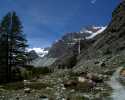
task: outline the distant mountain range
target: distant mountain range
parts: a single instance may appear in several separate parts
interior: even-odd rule
[[[67,33],[59,40],[54,43],[50,49],[49,53],[47,54],[51,57],[59,57],[63,55],[64,55],[65,52],[71,51],[71,47],[75,46],[75,45],[79,42],[75,40],[79,39],[83,40],[87,39],[91,39],[95,37],[97,35],[102,32],[106,29],[106,25],[105,27],[88,26],[90,27],[85,27],[80,30],[80,32]]]
[[[94,37],[94,41],[89,45],[89,47],[82,48],[82,50],[81,54],[77,56],[77,62],[74,67],[74,71],[78,72],[79,71],[84,70],[95,72],[100,72],[105,70],[103,69],[114,69],[112,68],[117,67],[124,66],[125,64],[125,30],[125,0],[122,0],[121,2],[116,8],[113,12],[112,14],[112,18],[106,29],[100,34],[99,34]],[[95,63],[101,63],[105,64],[105,68],[104,66],[102,70],[102,66],[100,66],[97,64]]]
[[[28,48],[28,52],[36,54],[40,57],[43,57],[48,54],[49,50],[49,48]]]
[[[77,44],[78,42],[74,40],[77,39],[81,39],[81,41],[83,41],[87,39],[88,40],[94,38],[94,36],[95,36],[105,30],[106,27],[98,27],[94,26],[91,26],[83,28],[79,31],[81,32],[66,33],[62,38],[58,40],[54,43],[53,44],[51,48],[50,47],[48,52],[48,49],[44,49],[38,48],[29,49],[29,51],[32,50],[34,50],[40,57],[34,60],[32,63],[34,66],[49,66],[53,64],[54,64],[57,60],[59,64],[61,62],[58,60],[64,58],[62,57],[67,57],[67,61],[73,56],[77,54]],[[89,45],[89,41],[85,42]],[[76,53],[76,54],[74,53],[75,51]],[[84,47],[84,42],[83,45]],[[68,54],[68,58],[67,56]],[[82,46],[81,47],[82,49]]]
[[[45,54],[47,55],[41,58],[40,57],[36,59],[35,60],[35,61],[31,64],[37,67],[56,67],[58,66],[59,68],[66,67],[72,67],[77,68],[79,69],[80,67],[83,68],[88,65],[89,66],[93,65],[92,64],[87,62],[90,61],[92,58],[92,61],[95,67],[95,65],[93,61],[93,59],[97,60],[98,58],[102,59],[105,57],[107,57],[107,55],[113,57],[118,54],[122,54],[121,55],[125,54],[125,1],[123,1],[123,2],[119,4],[117,8],[113,11],[112,16],[111,22],[106,26],[101,26],[103,27],[97,26],[91,26],[82,28],[79,32],[75,32],[67,33],[60,39],[55,42],[51,47],[48,52],[44,54],[44,53],[41,55],[45,55]],[[78,51],[78,47],[80,44],[80,49],[81,51],[79,55]],[[87,67],[86,69],[93,68],[91,67]],[[45,50],[41,49],[43,50],[39,49],[43,52]],[[80,40],[80,42],[78,41],[76,40]],[[95,70],[93,69],[92,69],[93,71]],[[95,69],[97,72],[96,68]]]

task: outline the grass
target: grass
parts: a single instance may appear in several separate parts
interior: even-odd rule
[[[9,83],[1,85],[1,88],[7,90],[15,90],[24,89],[24,87],[28,87],[28,88],[35,89],[39,90],[43,88],[50,87],[50,85],[48,84],[37,82],[32,82],[32,83],[25,86],[24,85],[24,83],[22,82],[15,82],[13,83]]]

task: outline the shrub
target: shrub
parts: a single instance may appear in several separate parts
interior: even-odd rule
[[[21,69],[21,75],[22,79],[28,79],[32,77],[32,71],[31,70],[23,69],[25,68]]]
[[[50,73],[50,71],[48,67],[36,67],[38,68],[33,68],[32,71],[33,77],[35,75],[46,74]]]

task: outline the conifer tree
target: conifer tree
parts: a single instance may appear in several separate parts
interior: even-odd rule
[[[1,23],[2,32],[1,33],[1,43],[0,48],[1,46],[1,51],[6,52],[2,54],[4,55],[1,55],[2,59],[5,59],[3,63],[3,66],[6,66],[7,70],[6,68],[7,71],[6,74],[7,72],[7,79],[8,81],[12,80],[12,69],[14,69],[24,66],[26,62],[26,54],[25,50],[27,46],[27,41],[24,34],[23,34],[21,22],[19,18],[16,14],[15,12],[9,12],[3,19]]]

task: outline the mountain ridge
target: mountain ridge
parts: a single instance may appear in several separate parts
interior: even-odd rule
[[[89,36],[92,39],[94,36],[102,32],[106,27],[89,26],[89,28],[87,27],[84,28],[84,30],[80,30],[80,32],[74,32],[65,34],[62,38],[55,42],[49,50],[48,54],[45,57],[36,59],[33,64],[33,65],[42,66],[62,66],[62,65],[64,66],[71,65],[70,67],[74,66],[75,64],[76,63],[72,64],[71,64],[72,62],[71,59],[76,59],[76,58],[78,54],[78,41],[74,41],[77,39],[81,39],[81,44],[80,42],[81,48],[80,46],[81,50],[83,48],[88,48],[92,41],[91,39],[90,41]],[[45,61],[46,59],[46,63],[42,61]],[[71,62],[70,64],[69,62],[70,62]],[[63,59],[64,58],[66,59]]]

